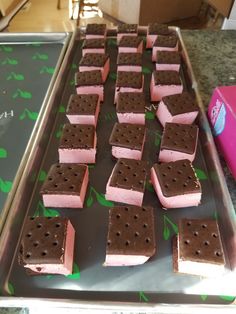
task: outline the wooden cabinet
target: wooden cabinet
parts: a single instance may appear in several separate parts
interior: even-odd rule
[[[213,7],[220,13],[225,17],[229,17],[232,6],[233,6],[234,0],[207,0],[208,3]]]
[[[23,1],[20,0],[0,0],[0,12],[2,16],[4,16],[8,15],[11,11],[13,11],[16,6],[21,2]]]

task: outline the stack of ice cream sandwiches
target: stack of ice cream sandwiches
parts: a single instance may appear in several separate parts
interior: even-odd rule
[[[150,174],[152,183],[159,200],[164,209],[199,206],[202,195],[201,185],[192,164],[196,156],[199,128],[194,122],[199,112],[198,107],[191,94],[183,91],[183,84],[180,76],[181,58],[177,34],[164,25],[152,22],[147,28],[146,49],[152,49],[152,60],[155,64],[150,83],[150,101],[158,104],[156,115],[163,128],[163,132],[158,160],[150,169],[147,161],[142,160],[146,137],[145,113],[146,101],[144,91],[144,77],[142,70],[143,39],[138,36],[138,26],[134,24],[120,24],[117,29],[117,74],[114,101],[118,121],[114,125],[110,136],[111,156],[116,162],[107,182],[105,198],[118,204],[109,209],[109,217],[106,250],[104,266],[131,266],[143,264],[156,254],[155,212],[151,206],[143,204],[145,187]],[[101,104],[104,100],[104,84],[108,77],[110,66],[110,59],[106,51],[106,24],[88,24],[82,48],[82,57],[79,63],[78,71],[75,75],[75,87],[76,93],[70,96],[66,112],[68,122],[63,127],[58,149],[59,162],[52,165],[40,192],[45,207],[68,208],[83,208],[89,180],[88,164],[96,163],[97,139],[96,129]],[[29,217],[26,222],[20,246],[19,261],[30,273],[37,274],[51,273],[68,275],[72,273],[75,231],[69,219],[58,217]],[[204,276],[224,271],[225,260],[217,222],[207,219],[190,219],[184,217],[179,222],[179,233],[174,241],[173,256],[174,271]]]
[[[96,154],[97,140],[96,129],[101,102],[104,100],[104,83],[108,76],[110,65],[109,57],[105,52],[106,24],[88,24],[86,30],[86,37],[83,43],[82,53],[82,57],[79,63],[78,71],[75,75],[75,85],[76,93],[70,96],[66,110],[66,115],[69,121],[63,127],[58,149],[59,163],[53,164],[49,170],[46,179],[41,188],[40,192],[42,196],[43,203],[45,207],[66,208],[83,208],[86,193],[89,181],[89,177],[88,164],[92,164],[96,162]],[[74,249],[75,233],[74,227],[68,218],[56,217],[29,217],[26,222],[24,231],[21,242],[19,257],[19,261],[27,270],[30,274],[62,274],[67,275],[72,273]]]

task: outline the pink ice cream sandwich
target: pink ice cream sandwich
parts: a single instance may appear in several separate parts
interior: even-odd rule
[[[86,95],[80,94],[82,95],[71,95],[68,104],[66,111],[66,115],[68,119],[71,124],[90,124],[96,126],[100,109],[100,103],[99,96],[96,94],[84,94]]]
[[[156,40],[158,35],[170,35],[170,31],[167,25],[163,24],[155,23],[150,23],[148,26],[147,33],[146,48],[152,48],[154,43]]]
[[[82,48],[82,53],[83,57],[86,53],[100,53],[105,54],[105,39],[101,38],[96,38],[98,39],[91,38],[93,39],[86,39],[83,41]]]
[[[132,124],[124,123],[115,123],[109,140],[109,144],[112,145],[112,154],[116,159],[123,158],[127,158],[141,160],[143,151],[146,133],[145,125]]]
[[[152,51],[152,59],[153,63],[154,61],[156,62],[157,53],[160,51],[178,51],[178,40],[177,36],[173,35],[169,36],[165,36],[159,35],[154,43]]]
[[[155,255],[156,251],[155,226],[154,221],[154,212],[152,207],[124,206],[117,206],[109,210],[109,220],[107,240],[105,266],[133,266],[143,264],[153,256]]]
[[[170,96],[168,95],[178,94],[182,93],[183,89],[182,81],[181,80],[178,72],[174,71],[157,71],[155,70],[152,75],[150,86],[151,101],[152,101],[156,102],[161,100],[164,96]]]
[[[122,23],[124,24],[119,24],[117,28],[117,43],[119,43],[122,37],[125,36],[137,36],[138,34],[138,28],[137,24],[128,24]]]
[[[88,169],[87,165],[79,164],[61,164],[53,164],[49,171],[46,179],[41,188],[40,193],[42,196],[43,202],[45,207],[51,207],[74,208],[83,208],[83,205],[88,183],[89,178]]]
[[[118,53],[142,53],[143,49],[143,42],[141,37],[133,36],[132,37],[128,36],[123,36],[119,42],[118,47]]]
[[[181,93],[183,94],[177,94],[164,97],[159,104],[157,110],[156,115],[163,127],[167,121],[168,122],[186,124],[192,124],[198,115],[199,111],[197,104],[192,95],[186,92]]]
[[[195,157],[197,146],[199,128],[195,125],[179,124],[173,123],[166,123],[164,129],[162,137],[160,150],[159,157],[159,162],[169,162],[183,159],[187,159],[192,162]]]
[[[215,277],[223,275],[225,271],[225,258],[219,230],[216,220],[210,219],[181,219],[178,224],[178,233],[177,238],[173,242],[173,267],[175,272],[201,276],[204,277]]]
[[[121,158],[117,162],[108,181],[106,188],[106,192],[105,196],[107,200],[115,201],[116,202],[125,203],[133,205],[142,206],[143,198],[145,189],[145,185],[147,176],[147,163],[146,161]]]
[[[20,249],[18,257],[19,264],[26,268],[28,274],[33,275],[57,274],[66,275],[72,274],[74,250],[75,231],[71,223],[68,218],[56,217],[27,217],[24,227],[23,234],[21,240]]]
[[[154,164],[151,170],[151,180],[157,195],[161,203],[164,208],[177,208],[193,206],[197,206],[200,204],[201,196],[201,186],[192,165],[190,161],[186,159],[173,162],[164,163],[158,164]]]
[[[145,123],[145,97],[144,93],[136,92],[120,92],[118,95],[116,108],[118,120],[121,123],[140,124],[144,125]]]
[[[179,52],[175,51],[159,51],[157,52],[156,61],[156,70],[161,70],[159,71],[166,70],[171,70],[179,72],[181,63],[181,58]]]
[[[95,70],[93,71],[79,72],[75,73],[75,85],[77,94],[98,94],[101,102],[102,101],[103,103],[104,97],[104,87],[103,83],[102,74],[100,70]]]
[[[87,24],[85,32],[85,38],[88,39],[96,39],[100,38],[105,39],[106,35],[106,24],[102,24],[90,23],[92,24]]]
[[[97,137],[94,125],[80,124],[65,124],[62,131],[62,135],[59,144],[58,153],[59,151],[59,159],[60,163],[95,163],[96,157],[96,151]]]
[[[140,72],[134,72],[118,71],[117,75],[116,86],[115,94],[114,103],[117,103],[117,98],[119,93],[126,92],[143,92],[144,79],[142,73]]]
[[[142,72],[142,54],[140,53],[120,53],[118,54],[117,63],[117,71],[140,72]]]
[[[90,71],[99,70],[101,71],[102,75],[103,82],[105,82],[107,78],[110,68],[110,60],[108,55],[107,54],[93,53],[88,53],[83,56],[79,63],[79,71],[82,72]]]

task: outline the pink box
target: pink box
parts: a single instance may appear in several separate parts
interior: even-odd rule
[[[226,161],[235,179],[236,179],[236,161],[235,157],[236,153],[236,138],[234,135],[236,132],[236,105],[235,101],[236,91],[236,86],[224,86],[222,87],[218,87],[214,90],[211,101],[208,108],[208,117],[212,128],[215,141]]]

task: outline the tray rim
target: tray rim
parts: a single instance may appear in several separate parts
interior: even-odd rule
[[[191,64],[181,33],[180,29],[177,27],[170,27],[170,29],[175,30],[178,34],[186,59],[186,61],[190,71],[192,82],[192,88],[194,89],[199,106],[200,107],[202,116],[206,123],[207,130],[206,134],[210,143],[213,147],[215,153],[214,164],[217,170],[217,173],[221,188],[224,192],[225,198],[226,203],[228,204],[229,208],[234,209],[228,190],[221,165],[220,163],[211,132],[206,116],[201,98]],[[68,304],[81,305],[86,304],[93,305],[103,304],[103,303],[107,306],[115,304],[112,302],[101,302],[93,301],[95,302],[72,299],[66,300],[68,299],[51,299],[41,298],[43,299],[36,298],[14,297],[0,297],[0,301],[8,302],[10,299],[10,303],[16,300],[21,300],[24,304],[24,300],[28,302],[32,301],[36,302],[40,300],[40,302],[52,302],[56,304],[63,304],[68,302]],[[67,60],[69,53],[73,47],[74,41],[77,35],[77,31],[75,31],[71,40],[65,57],[62,64],[58,78],[63,71],[67,64]],[[18,189],[17,194],[13,201],[17,203],[17,195],[23,190],[22,186],[25,182],[27,177],[27,172],[28,168],[25,166],[24,172],[21,179],[21,184]],[[44,120],[42,119],[33,147],[36,147],[41,135],[44,124]],[[53,101],[53,92],[56,92],[57,81],[48,100],[47,109],[48,111],[52,105]],[[148,309],[153,308],[153,305],[158,306],[165,305],[160,303],[149,303]],[[143,303],[134,303],[120,302],[121,305],[133,304],[137,305]],[[224,305],[213,303],[218,308],[222,306],[228,308],[230,305]],[[199,305],[200,309],[204,305],[196,303],[193,303],[194,308]],[[32,152],[29,159],[30,160],[34,158],[34,153]],[[147,27],[141,27],[140,30],[142,31],[147,29]],[[1,240],[0,238],[0,259],[1,257]],[[186,304],[178,304],[175,306],[186,306]],[[190,303],[187,305],[189,310],[191,305]],[[170,308],[176,305],[172,304]],[[114,28],[109,30],[114,31]],[[29,167],[30,161],[27,164]],[[10,224],[9,219],[7,224]],[[44,117],[47,115],[45,113]],[[118,302],[115,302],[116,305]],[[236,227],[236,221],[235,224]]]

